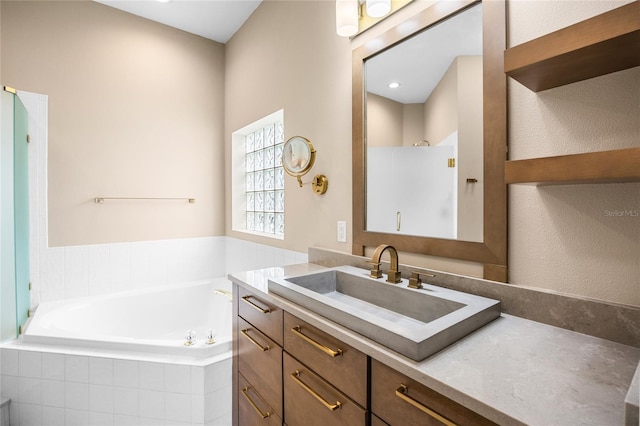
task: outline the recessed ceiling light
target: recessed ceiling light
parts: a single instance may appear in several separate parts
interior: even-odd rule
[[[397,82],[392,82],[388,84],[388,87],[394,89],[400,87],[401,84]]]
[[[172,0],[155,0],[158,2],[163,3],[167,3],[171,1]]]

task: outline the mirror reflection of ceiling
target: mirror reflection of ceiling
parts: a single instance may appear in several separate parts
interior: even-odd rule
[[[376,94],[403,104],[424,103],[457,56],[482,55],[482,38],[478,36],[482,31],[482,7],[478,5],[426,30],[412,38],[390,48],[366,62],[366,91]],[[397,82],[401,85],[394,89],[387,87],[392,82]]]

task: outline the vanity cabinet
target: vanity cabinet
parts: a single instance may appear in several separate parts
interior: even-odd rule
[[[304,364],[285,352],[283,362],[284,376],[284,400],[285,420],[289,426],[324,426],[328,425],[337,426],[366,426],[368,412],[353,401],[342,392],[314,372]]]
[[[247,381],[241,373],[238,376],[239,389],[238,410],[238,424],[244,426],[282,426],[282,419],[277,415],[273,409],[251,384]]]
[[[286,352],[304,363],[307,367],[315,372],[361,406],[367,408],[367,369],[368,357],[363,353],[349,346],[332,336],[312,326],[285,311],[284,322],[284,348]]]
[[[235,328],[237,347],[237,362],[236,371],[238,383],[236,396],[238,403],[238,425],[257,425],[282,424],[283,406],[282,371],[282,340],[283,311],[267,302],[255,294],[239,287],[238,296],[238,316],[235,321]]]
[[[493,425],[496,424],[453,401],[375,360],[372,360],[371,373],[371,410],[373,415],[378,417],[390,425],[422,426],[435,425]]]
[[[504,54],[504,67],[505,73],[533,91],[537,92],[635,67],[640,66],[640,1],[639,0],[506,50]],[[507,184],[531,183],[548,184],[607,183],[640,181],[640,147],[605,151],[507,161],[505,167],[505,179]]]
[[[487,425],[494,424],[473,412],[377,361],[326,332],[277,307],[258,292],[254,293],[234,284],[234,293],[237,297],[237,316],[234,322],[235,344],[235,376],[236,384],[234,426],[268,425],[309,426],[367,426],[431,425],[436,424]],[[426,412],[438,413],[442,421]],[[407,389],[400,392],[402,385]]]
[[[276,343],[243,319],[238,317],[238,370],[261,397],[269,407],[270,411],[281,414],[282,400],[282,359],[283,351]],[[248,395],[243,394],[244,399],[248,399]]]
[[[240,287],[239,289],[238,314],[248,322],[252,324],[262,332],[282,347],[283,343],[283,334],[282,330],[283,322],[283,311],[279,308],[265,301],[252,292]]]

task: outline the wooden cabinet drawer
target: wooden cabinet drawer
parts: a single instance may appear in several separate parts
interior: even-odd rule
[[[371,373],[371,411],[391,426],[402,425],[421,425],[419,426],[448,424],[463,425],[494,425],[494,423],[453,401],[375,360],[372,360]]]
[[[274,411],[256,389],[251,385],[247,379],[240,374],[238,377],[238,424],[244,426],[256,426],[260,425],[271,426],[282,425],[282,420]]]
[[[348,426],[366,425],[367,412],[361,407],[294,358],[285,352],[283,358],[285,406],[284,421],[290,426],[324,426],[328,425],[337,426],[343,425]]]
[[[239,315],[273,340],[281,346],[283,345],[283,337],[282,333],[283,319],[283,311],[269,303],[258,297],[253,293],[239,286],[238,311]]]
[[[302,362],[312,370],[337,388],[363,407],[367,409],[367,355],[345,344],[332,336],[285,312],[284,343],[284,349]]]
[[[282,348],[242,318],[238,318],[237,338],[238,342],[238,370],[257,390],[273,410],[282,415]]]
[[[376,416],[372,414],[371,415],[371,426],[389,426],[388,424]]]

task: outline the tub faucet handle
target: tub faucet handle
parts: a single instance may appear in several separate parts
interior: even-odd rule
[[[194,330],[187,330],[185,336],[185,340],[186,338],[184,345],[187,346],[191,346],[195,344],[196,340],[196,334]]]
[[[212,329],[208,329],[207,336],[206,344],[210,345],[215,343],[216,332]]]

